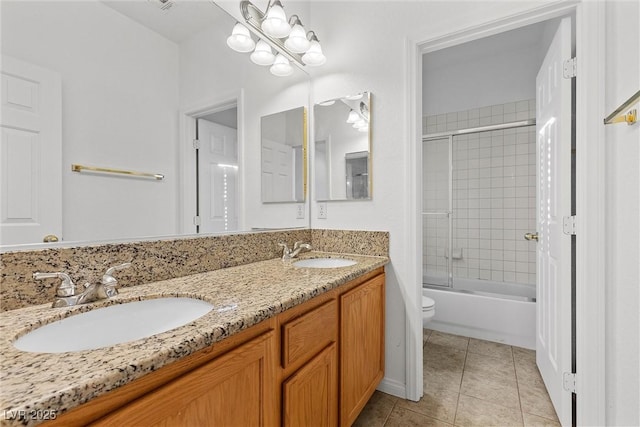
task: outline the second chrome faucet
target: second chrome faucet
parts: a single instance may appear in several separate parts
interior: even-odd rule
[[[80,293],[76,293],[76,286],[73,282],[68,274],[60,272],[52,273],[43,273],[37,272],[33,274],[33,279],[40,280],[50,278],[58,278],[62,280],[56,290],[56,296],[52,305],[53,308],[72,306],[93,302],[98,300],[110,298],[118,294],[117,287],[117,280],[113,276],[114,272],[131,266],[131,263],[124,263],[109,268],[102,277],[101,283],[97,284],[86,283],[84,286],[84,291]]]
[[[312,248],[310,244],[299,241],[294,243],[293,249],[289,248],[286,243],[279,243],[279,246],[283,248],[282,260],[289,260],[296,257],[304,249],[309,250],[309,252]]]

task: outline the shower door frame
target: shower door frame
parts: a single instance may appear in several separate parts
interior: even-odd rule
[[[453,289],[453,260],[452,256],[453,240],[453,161],[453,138],[456,136],[487,132],[501,130],[512,129],[536,125],[536,119],[523,120],[493,125],[488,125],[461,129],[453,131],[448,131],[422,135],[422,144],[434,141],[448,139],[448,204],[447,211],[443,212],[426,212],[423,208],[421,214],[423,218],[427,215],[442,215],[446,214],[448,221],[448,242],[446,250],[447,256],[447,285],[431,284],[439,287]]]

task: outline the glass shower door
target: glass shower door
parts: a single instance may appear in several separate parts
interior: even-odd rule
[[[423,283],[427,284],[451,287],[453,278],[451,260],[452,234],[452,199],[451,194],[452,144],[451,137],[427,140],[423,145],[423,208],[422,212],[423,228]]]

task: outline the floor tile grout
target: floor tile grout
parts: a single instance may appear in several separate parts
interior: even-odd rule
[[[429,343],[432,351],[429,363],[435,363],[432,368],[425,365],[423,381],[427,381],[427,373],[435,375],[433,386],[425,395],[430,394],[425,403],[429,409],[425,411],[425,406],[410,406],[414,403],[404,404],[402,399],[394,399],[391,405],[385,407],[386,414],[381,413],[376,425],[386,427],[400,423],[407,417],[407,422],[414,423],[416,419],[426,423],[444,424],[457,427],[460,423],[474,425],[496,411],[504,414],[504,423],[508,418],[513,425],[525,426],[525,414],[530,422],[540,422],[558,425],[558,421],[543,409],[539,411],[537,400],[533,403],[530,396],[525,399],[529,408],[544,415],[524,411],[522,389],[527,383],[521,381],[531,381],[530,372],[531,354],[520,350],[516,352],[514,346],[482,340],[473,341],[469,338],[428,330],[423,333],[424,338],[423,349],[426,358]],[[487,390],[496,390],[497,395],[490,391],[485,393],[482,387],[486,383],[490,383]],[[512,393],[517,393],[517,408],[515,397],[511,406],[504,405],[512,400]],[[515,388],[509,386],[511,374],[515,379]],[[479,373],[489,376],[485,378],[473,378]],[[467,373],[469,382],[463,391],[463,386]],[[475,355],[470,366],[468,365],[470,353]],[[453,364],[446,361],[447,355],[453,358]],[[520,362],[521,371],[517,369],[517,357]],[[493,382],[495,372],[500,373]],[[464,398],[466,403],[460,408]],[[442,388],[438,383],[443,380]],[[458,374],[460,379],[455,381]],[[457,397],[451,396],[455,392]]]

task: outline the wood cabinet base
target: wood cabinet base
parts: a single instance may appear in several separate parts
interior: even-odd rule
[[[149,426],[320,426],[348,426],[353,423],[383,377],[384,369],[384,270],[380,268],[354,280],[185,358],[175,362],[61,415],[48,425],[74,426],[89,425],[101,426],[124,425]]]

